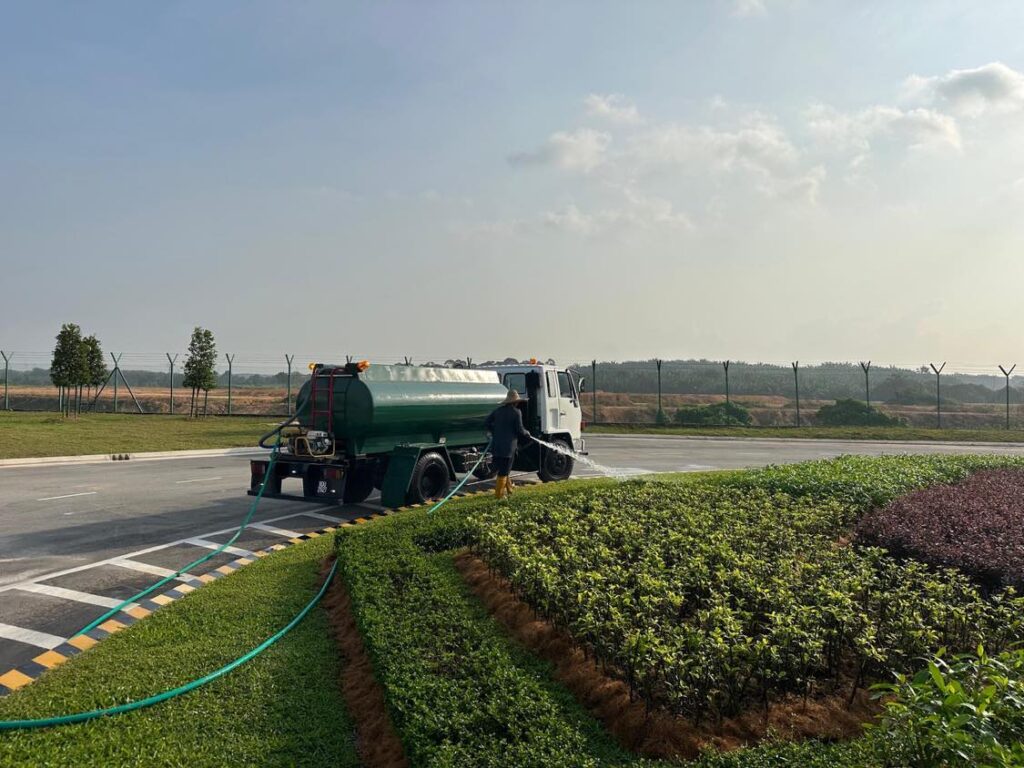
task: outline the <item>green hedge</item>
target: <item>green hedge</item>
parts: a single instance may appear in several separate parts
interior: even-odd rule
[[[468,518],[478,516],[496,504],[490,498],[457,499],[432,516],[418,509],[341,532],[336,542],[342,576],[348,584],[356,616],[396,726],[412,764],[428,766],[661,766],[621,751],[569,693],[550,678],[550,667],[512,642],[464,585],[452,563],[452,550],[472,540]],[[975,468],[1015,463],[1004,459],[945,458],[845,459],[705,477],[685,476],[682,485],[705,484],[821,498],[836,495],[844,511],[827,525],[843,525],[860,510],[922,485],[959,480]],[[873,735],[846,744],[768,744],[727,754],[712,753],[692,764],[696,768],[897,767],[884,748],[892,737],[878,730]],[[578,492],[574,483],[520,490],[517,499],[547,499],[554,504],[562,495]],[[610,480],[586,483],[593,488],[617,488]]]

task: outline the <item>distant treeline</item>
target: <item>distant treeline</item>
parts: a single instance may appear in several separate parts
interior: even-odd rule
[[[926,405],[935,403],[936,379],[934,372],[892,367],[873,367],[869,370],[871,401],[908,405]],[[859,364],[825,363],[820,365],[799,367],[800,398],[823,400],[865,399],[865,376]],[[668,394],[725,394],[725,373],[721,362],[704,360],[665,360],[662,364],[662,392]],[[732,395],[750,395],[794,397],[794,375],[791,366],[731,362],[729,369],[729,390]],[[629,393],[657,393],[657,368],[654,360],[623,362],[598,362],[596,369],[596,388],[601,391]],[[949,403],[1005,403],[1005,379],[1001,376],[954,373],[943,373],[941,383],[942,401]],[[1010,386],[1011,403],[1024,403],[1024,389]],[[581,364],[574,367],[588,379],[592,378],[591,364]],[[589,389],[595,382],[588,382]]]

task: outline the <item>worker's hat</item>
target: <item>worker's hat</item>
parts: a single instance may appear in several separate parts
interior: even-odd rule
[[[502,404],[505,405],[511,404],[518,403],[521,399],[516,389],[510,389],[507,394]]]

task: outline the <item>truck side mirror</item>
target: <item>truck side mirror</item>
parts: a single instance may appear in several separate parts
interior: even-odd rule
[[[582,394],[586,391],[585,386],[586,378],[580,377],[577,385],[578,393]]]

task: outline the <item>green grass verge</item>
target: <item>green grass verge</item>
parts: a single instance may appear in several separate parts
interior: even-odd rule
[[[599,425],[589,424],[587,428],[587,434],[662,435],[726,437],[853,440],[963,442],[1024,442],[1024,429],[941,429],[909,427],[688,427],[645,425]]]
[[[128,414],[85,414],[77,418],[61,418],[59,414],[8,412],[0,411],[0,459],[133,452],[204,449],[255,446],[257,440],[280,420],[273,417],[210,417],[192,420],[177,416],[147,416]]]
[[[33,731],[0,732],[0,766],[124,765],[177,766],[275,765],[286,766],[358,766],[353,743],[353,727],[340,694],[338,656],[324,611],[318,606],[281,641],[242,667],[193,692],[143,710],[85,723]],[[331,549],[331,538],[325,536],[277,553],[209,585],[106,640],[18,692],[0,700],[0,719],[38,718],[104,707],[142,698],[187,683],[241,656],[286,624],[317,592],[320,564]]]

